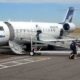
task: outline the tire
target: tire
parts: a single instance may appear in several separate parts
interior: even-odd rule
[[[30,56],[34,56],[34,52],[30,52]]]

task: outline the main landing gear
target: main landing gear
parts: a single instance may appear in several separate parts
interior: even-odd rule
[[[31,53],[30,51],[30,56],[34,56],[35,54],[34,49],[32,49]]]

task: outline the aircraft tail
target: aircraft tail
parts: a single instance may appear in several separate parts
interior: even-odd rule
[[[67,22],[72,22],[73,18],[74,11],[74,7],[69,7],[66,17],[64,21],[64,23]]]

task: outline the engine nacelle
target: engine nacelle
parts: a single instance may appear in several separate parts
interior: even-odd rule
[[[76,28],[75,24],[71,23],[65,23],[63,24],[63,28],[65,31],[69,31],[70,32],[75,30]]]

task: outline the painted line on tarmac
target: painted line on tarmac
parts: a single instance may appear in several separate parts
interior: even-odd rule
[[[24,57],[17,56],[13,56],[15,57],[11,57],[6,59],[1,59],[0,62],[1,63],[10,61],[18,59],[17,60],[19,59],[28,58],[30,57],[28,56],[22,56]]]
[[[31,63],[35,62],[44,61],[52,58],[48,57],[46,57],[40,58],[42,57],[38,58],[36,57],[34,58],[30,58],[17,60],[6,62],[0,64],[0,69],[10,68],[11,67],[18,66]]]

